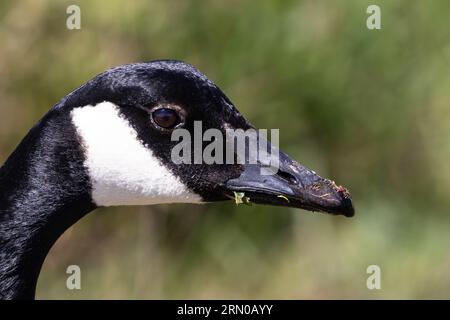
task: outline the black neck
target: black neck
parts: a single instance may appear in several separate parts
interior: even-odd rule
[[[68,115],[58,111],[52,111],[31,130],[0,170],[0,299],[33,299],[40,270],[47,254],[54,243],[64,231],[87,213],[95,208],[90,195],[90,183],[83,162],[84,157],[74,128]]]

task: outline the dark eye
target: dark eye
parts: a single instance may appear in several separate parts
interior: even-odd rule
[[[175,127],[175,126],[179,124],[180,120],[180,118],[177,113],[177,112],[171,109],[167,108],[156,109],[152,114],[152,117],[155,123],[159,126],[166,129],[170,129]]]

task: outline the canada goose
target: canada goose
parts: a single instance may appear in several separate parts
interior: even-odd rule
[[[347,190],[305,168],[281,152],[278,174],[270,176],[259,175],[258,164],[175,164],[171,159],[171,148],[177,143],[171,140],[171,130],[181,127],[191,131],[195,120],[201,120],[204,128],[217,128],[223,131],[225,127],[247,129],[252,127],[217,86],[191,65],[179,61],[165,60],[119,66],[98,75],[62,99],[33,127],[0,169],[0,299],[33,299],[40,269],[50,248],[63,232],[86,214],[99,206],[128,205],[141,205],[178,202],[195,203],[218,201],[232,198],[235,191],[244,193],[255,203],[294,207],[351,216],[355,213]]]

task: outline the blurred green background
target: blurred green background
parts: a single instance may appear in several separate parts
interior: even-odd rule
[[[448,213],[450,204],[450,1],[440,1],[335,1],[224,1],[30,1],[0,1],[0,163],[4,161],[32,125],[53,105],[69,92],[103,70],[120,64],[157,59],[180,59],[195,65],[221,88],[252,123],[261,128],[280,128],[280,147],[303,164],[349,188],[354,198],[356,216],[350,219],[291,209],[259,206],[237,206],[231,202],[201,206],[175,205],[100,209],[89,215],[64,234],[47,257],[38,285],[37,298],[103,298],[274,298],[278,299],[345,298],[450,298],[450,217]],[[82,273],[82,290],[66,290],[66,267],[72,264],[80,265]],[[382,274],[382,290],[368,290],[366,268],[373,264],[380,266]],[[81,7],[81,30],[68,30],[66,9],[72,3]],[[367,30],[368,4],[381,6],[381,30]]]

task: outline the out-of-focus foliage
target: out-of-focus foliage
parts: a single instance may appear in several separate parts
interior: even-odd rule
[[[93,76],[112,66],[131,62],[170,58],[189,61],[216,82],[249,120],[259,128],[280,128],[280,146],[288,153],[308,167],[347,186],[352,192],[357,212],[353,219],[310,213],[305,211],[261,206],[235,206],[232,202],[202,206],[180,205],[100,209],[83,219],[60,239],[46,260],[38,286],[37,298],[450,298],[450,219],[448,210],[450,203],[450,1],[389,1],[268,1],[30,1],[0,1],[0,162],[4,161],[32,125],[58,100]],[[78,264],[82,271],[82,290],[66,290],[66,266]],[[382,272],[382,290],[366,289],[366,267],[373,264],[380,265]],[[81,7],[82,29],[70,31],[66,27],[66,7],[76,3]],[[368,4],[378,4],[382,11],[382,29],[371,31],[366,28]]]

